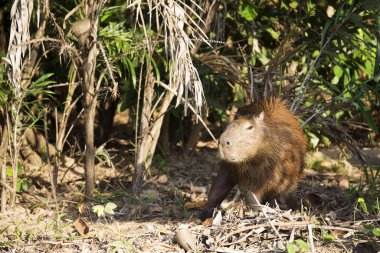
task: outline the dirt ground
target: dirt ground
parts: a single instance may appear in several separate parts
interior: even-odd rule
[[[216,170],[216,147],[211,143],[200,142],[196,151],[189,158],[178,155],[164,158],[159,156],[154,160],[153,167],[147,174],[143,192],[138,199],[130,193],[133,168],[133,153],[130,144],[120,138],[115,139],[97,156],[103,160],[97,164],[97,191],[94,199],[85,201],[83,195],[83,161],[71,158],[66,160],[60,169],[57,199],[54,198],[47,178],[40,175],[47,175],[48,166],[30,169],[28,180],[31,186],[19,193],[19,203],[10,211],[0,214],[0,252],[185,252],[183,248],[189,247],[195,252],[380,252],[379,240],[369,228],[380,228],[380,216],[372,213],[366,214],[357,202],[358,187],[363,176],[363,170],[345,162],[329,159],[318,153],[310,154],[313,158],[298,189],[298,194],[304,205],[303,210],[281,210],[277,207],[262,206],[259,211],[254,212],[245,207],[239,195],[239,191],[235,189],[221,207],[221,211],[216,213],[214,219],[202,223],[197,218]],[[95,205],[106,206],[109,202],[117,205],[113,213],[100,217],[92,210]],[[186,235],[177,239],[178,234]],[[185,245],[179,245],[185,239]]]

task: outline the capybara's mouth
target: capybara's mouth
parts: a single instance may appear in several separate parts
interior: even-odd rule
[[[228,162],[235,163],[239,162],[240,160],[237,158],[230,157],[224,156],[220,158],[222,158],[222,159]]]
[[[242,161],[241,160],[237,158],[230,158],[227,160],[234,163],[238,163]]]

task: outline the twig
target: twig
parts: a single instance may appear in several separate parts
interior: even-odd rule
[[[218,240],[216,241],[218,242],[222,242],[226,240],[232,236],[236,234],[241,233],[248,230],[256,229],[262,227],[270,226],[271,225],[259,224],[255,224],[257,225],[246,226],[229,233]],[[309,224],[311,223],[307,222],[292,222],[284,223],[286,222],[281,222],[279,223],[272,223],[273,226],[284,227],[305,227]]]
[[[280,234],[272,222],[267,215],[265,208],[267,208],[267,206],[261,205],[255,194],[252,193],[254,200],[255,198],[256,203],[258,203],[260,207],[261,208],[264,215],[268,220],[268,222],[277,236],[278,236],[282,243],[284,243],[284,242],[281,235]]]
[[[339,237],[334,234],[336,233],[333,233],[331,229],[328,228],[328,229],[330,232],[335,238],[344,249],[347,253],[350,252],[348,250],[342,242]],[[324,220],[322,221],[326,224]]]
[[[51,88],[63,87],[67,86],[72,85],[76,84],[75,85],[79,84],[79,82],[64,82],[66,83],[61,83],[57,84],[49,85],[46,87],[50,89]]]
[[[315,253],[315,249],[313,239],[312,228],[312,224],[308,224],[307,226],[308,230],[308,234],[310,247],[311,253]]]
[[[56,212],[59,213],[58,206],[57,194],[56,190],[58,185],[58,167],[57,167],[53,165],[52,168],[53,168],[52,171],[49,169],[48,169],[50,181],[52,189],[53,198],[56,205]],[[48,109],[46,108],[45,108],[44,113],[44,131],[46,143],[47,163],[48,167],[50,167],[50,154],[49,150],[48,133],[47,117],[48,113]]]
[[[63,25],[63,29],[66,29],[66,20],[71,16],[81,7],[82,7],[83,3],[83,2],[79,4],[75,7],[67,14],[66,15],[64,18]]]
[[[349,228],[339,227],[331,226],[317,225],[313,225],[314,228],[322,229],[331,230],[337,230],[349,232],[356,232],[357,230]]]
[[[251,230],[238,240],[230,243],[226,243],[222,246],[229,246],[235,244],[237,244],[241,242],[246,240],[246,238],[247,238],[254,233],[254,230]]]

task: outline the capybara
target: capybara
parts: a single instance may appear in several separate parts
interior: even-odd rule
[[[296,116],[288,109],[286,103],[278,98],[269,98],[260,102],[243,107],[238,111],[236,119],[228,126],[219,139],[219,154],[221,159],[218,173],[210,189],[207,202],[203,211],[199,217],[203,220],[212,216],[213,209],[221,203],[235,185],[237,184],[245,197],[247,204],[253,207],[258,204],[253,195],[254,193],[260,203],[271,202],[275,200],[282,201],[290,208],[295,208],[297,204],[295,193],[298,183],[302,175],[307,147],[307,141]]]

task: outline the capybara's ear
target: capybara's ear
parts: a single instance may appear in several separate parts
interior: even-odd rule
[[[265,115],[264,111],[262,112],[257,116],[254,117],[254,119],[258,122],[262,122],[264,119]]]

